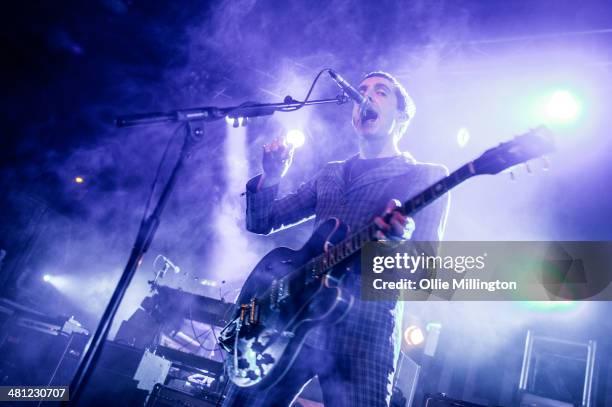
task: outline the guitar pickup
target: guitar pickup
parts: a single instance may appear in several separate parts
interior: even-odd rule
[[[259,305],[257,302],[256,298],[253,298],[249,304],[242,304],[240,307],[240,318],[241,322],[245,323],[246,322],[250,325],[255,325],[259,323]]]
[[[278,280],[277,295],[277,302],[279,303],[290,296],[290,294],[288,282],[285,278]]]
[[[256,298],[253,298],[250,303],[249,323],[253,325],[257,324],[259,321],[259,307],[256,301]]]
[[[281,302],[290,296],[289,288],[288,283],[286,278],[281,278],[281,279],[273,281],[271,286],[270,299],[270,308],[273,310],[277,310]]]

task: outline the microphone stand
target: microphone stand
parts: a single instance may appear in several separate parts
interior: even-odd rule
[[[186,132],[184,142],[178,159],[152,213],[141,224],[128,261],[97,327],[80,361],[70,386],[72,400],[62,402],[64,406],[71,404],[78,405],[79,399],[89,380],[102,351],[103,344],[107,337],[114,317],[134,275],[144,256],[151,244],[160,222],[162,212],[176,183],[177,176],[183,167],[184,162],[204,139],[204,133],[203,122],[218,120],[227,117],[235,119],[246,118],[272,115],[275,111],[288,112],[296,110],[306,105],[313,105],[334,103],[339,105],[348,102],[348,97],[343,94],[333,99],[326,99],[301,102],[294,100],[290,95],[286,97],[283,103],[260,104],[248,103],[229,108],[205,107],[176,110],[166,113],[151,113],[121,116],[116,119],[116,126],[123,127],[168,122],[186,122]]]
[[[200,107],[176,110],[165,113],[150,113],[121,116],[117,118],[116,123],[118,127],[124,127],[169,122],[210,121],[214,121],[228,117],[232,119],[258,117],[272,115],[275,111],[286,112],[290,112],[305,106],[334,103],[340,105],[348,102],[349,98],[344,93],[332,99],[324,99],[301,102],[295,100],[290,96],[286,96],[283,103],[271,103],[265,104],[247,103],[234,107],[220,108],[212,106],[206,107]]]

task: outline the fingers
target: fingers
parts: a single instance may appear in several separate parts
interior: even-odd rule
[[[274,138],[271,143],[267,144],[264,144],[264,148],[266,152],[271,152],[276,151],[280,148],[278,147],[282,147],[284,145],[280,142],[279,138]]]
[[[391,226],[387,223],[380,217],[379,216],[374,218],[374,222],[380,230],[384,232],[388,232],[391,228]]]
[[[277,180],[284,176],[289,168],[292,162],[294,150],[293,146],[287,145],[285,139],[276,137],[270,143],[264,144],[263,149],[262,165],[264,174],[266,174],[268,179]]]
[[[381,231],[376,233],[382,235],[383,239],[386,238],[398,239],[405,238],[409,238],[414,230],[415,226],[413,219],[403,214],[398,210],[401,208],[401,203],[396,200],[390,200],[386,207],[383,217],[377,217],[373,220],[380,230]]]
[[[376,217],[374,221],[378,228],[385,233],[400,237],[404,236],[406,225],[409,224],[408,220],[413,221],[409,218],[396,211],[390,214],[390,217],[387,221],[381,217]]]
[[[401,208],[401,204],[399,200],[395,199],[391,199],[387,204],[385,211],[385,215],[386,214],[390,213],[397,209]]]
[[[277,153],[279,158],[286,159],[290,158],[293,154],[294,150],[293,146],[287,144],[285,139],[276,137],[270,143],[264,144],[263,149],[264,147],[264,153]]]
[[[407,223],[407,217],[396,211],[393,214],[390,222],[392,231],[394,235],[399,236],[403,236],[404,234],[405,226]]]

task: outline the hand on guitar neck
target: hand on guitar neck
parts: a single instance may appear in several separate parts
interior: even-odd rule
[[[392,199],[387,205],[385,211],[382,216],[378,216],[373,220],[380,230],[376,234],[376,238],[380,240],[395,240],[410,239],[416,227],[414,220],[410,217],[404,215],[401,211],[401,204],[398,200]]]

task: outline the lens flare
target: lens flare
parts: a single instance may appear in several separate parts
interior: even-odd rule
[[[305,137],[304,133],[300,130],[296,129],[293,129],[288,131],[286,137],[287,143],[292,145],[295,148],[297,148],[302,147],[305,141]]]
[[[559,123],[568,123],[576,119],[581,110],[581,106],[578,100],[567,90],[558,90],[553,92],[546,104],[546,114],[549,120]]]

